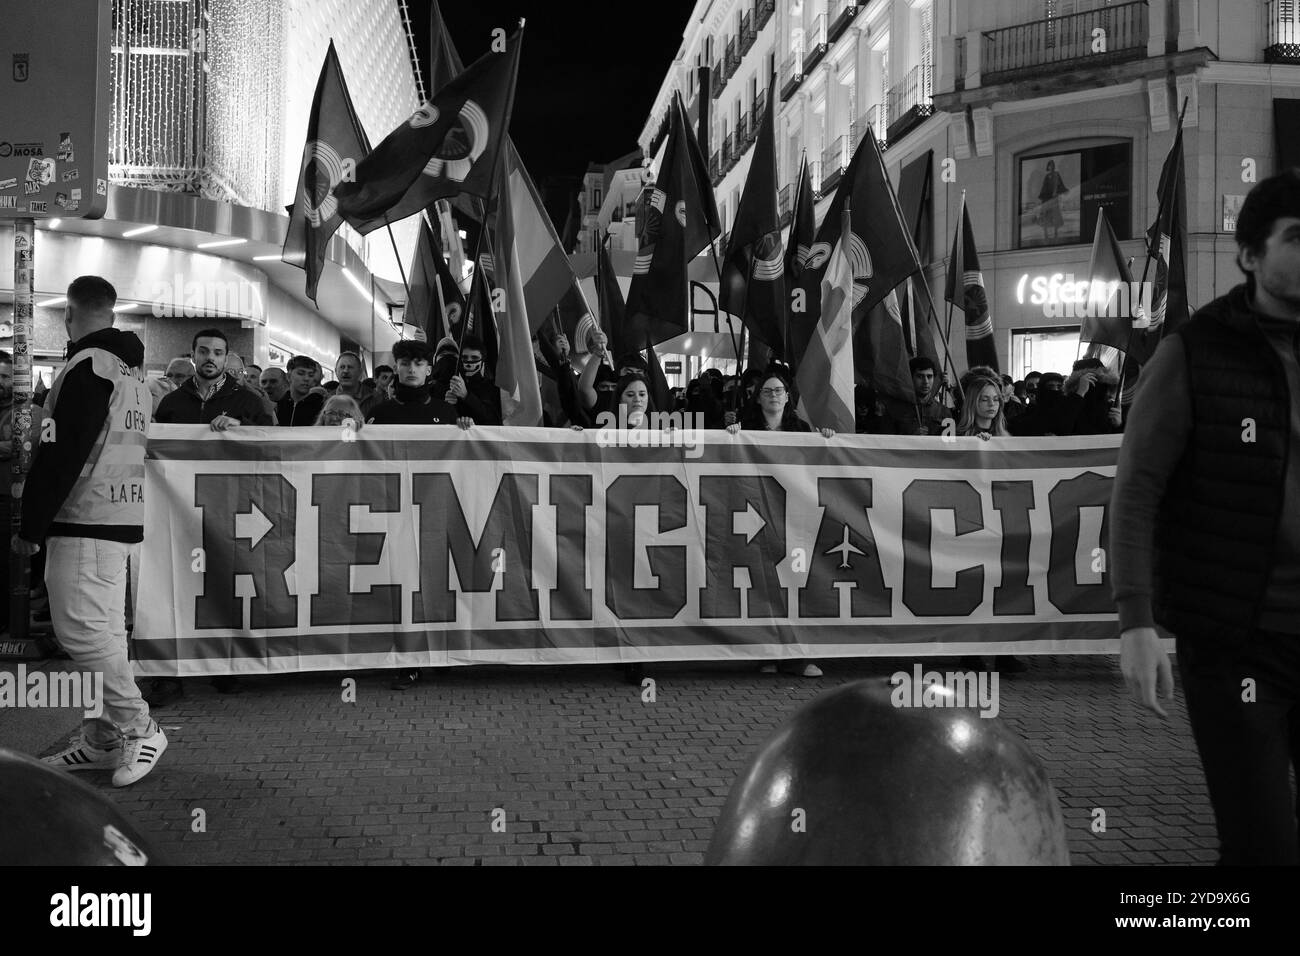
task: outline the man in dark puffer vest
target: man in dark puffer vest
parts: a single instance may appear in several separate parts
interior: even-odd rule
[[[1145,367],[1120,454],[1110,516],[1113,588],[1120,615],[1122,672],[1136,700],[1163,716],[1156,689],[1172,696],[1172,671],[1154,625],[1161,625],[1174,635],[1191,725],[1203,765],[1220,838],[1220,864],[1297,864],[1300,854],[1288,766],[1300,752],[1300,413],[1300,170],[1291,170],[1257,184],[1244,202],[1237,225],[1238,261],[1248,281],[1200,310],[1188,323],[1168,336]]]

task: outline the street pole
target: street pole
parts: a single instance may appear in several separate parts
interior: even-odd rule
[[[35,222],[32,218],[15,219],[14,260],[14,363],[12,405],[13,415],[11,443],[12,457],[10,537],[20,532],[23,484],[30,465],[32,445],[30,439],[31,424],[32,378],[31,344],[33,331],[34,297],[34,256]],[[10,548],[10,638],[14,641],[27,641],[29,634],[30,558],[17,554]]]

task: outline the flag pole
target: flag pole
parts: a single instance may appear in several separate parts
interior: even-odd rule
[[[446,321],[447,317],[445,299],[444,293],[441,285],[440,276],[435,273],[434,277],[439,308],[440,322],[439,326],[441,331],[447,331]],[[435,253],[440,255],[442,253]]]
[[[711,241],[709,245],[718,280],[719,299],[722,291],[722,272],[719,262],[715,242]],[[728,331],[733,345],[733,351],[737,358],[737,366],[739,371],[740,361],[739,346],[737,342],[732,317],[728,311],[727,316]],[[688,332],[689,330],[689,317],[691,313],[688,302],[687,314],[688,318]]]
[[[410,299],[410,290],[405,271],[390,223],[385,215],[385,226],[392,246],[404,289],[406,293],[408,304]]]
[[[962,189],[960,212],[956,225],[954,239],[954,249],[959,241],[964,243],[963,227],[964,223],[966,189]],[[954,304],[950,299],[947,304],[946,331],[945,343],[950,339]],[[963,246],[963,269],[964,267],[964,244]]]

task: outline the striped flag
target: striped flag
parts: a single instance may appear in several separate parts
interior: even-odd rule
[[[853,237],[850,207],[846,200],[841,209],[841,225],[839,241],[831,253],[821,280],[821,303],[820,316],[797,370],[796,379],[800,393],[800,414],[816,428],[829,427],[841,432],[853,433],[855,429],[853,336],[852,321],[854,302],[854,270],[850,255]]]
[[[505,292],[505,310],[497,316],[499,351],[495,380],[502,393],[503,425],[536,426],[542,422],[542,406],[539,382],[532,344],[532,335],[545,319],[546,315],[530,315],[524,285],[524,258],[520,252],[521,243],[516,230],[516,208],[528,204],[527,190],[519,177],[513,176],[502,183],[498,198],[498,227],[494,233],[493,278]]]
[[[578,279],[535,186],[512,142],[507,140],[504,149],[504,181],[510,185],[513,204],[512,227],[519,257],[519,267],[529,314],[535,332],[556,308],[564,303],[561,314],[566,323],[564,330],[573,344],[582,315],[589,313]],[[505,216],[498,210],[498,220],[504,223]]]
[[[963,193],[958,224],[954,236],[945,289],[945,300],[955,305],[964,312],[967,359],[968,367],[986,366],[999,371],[992,326],[992,321],[970,220]]]

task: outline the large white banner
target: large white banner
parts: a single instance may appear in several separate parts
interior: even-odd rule
[[[248,673],[485,663],[535,663],[1117,651],[1117,620],[1107,573],[1107,511],[1120,439],[1112,436],[991,440],[683,431],[658,433],[550,429],[371,426],[355,433],[334,428],[240,429],[218,434],[197,426],[153,426],[148,452],[146,524],[134,632],[137,669],[146,674]]]

